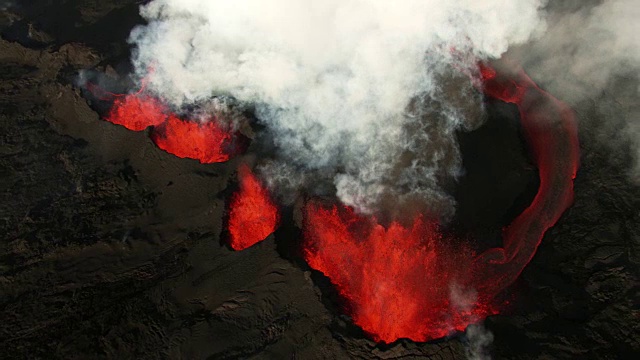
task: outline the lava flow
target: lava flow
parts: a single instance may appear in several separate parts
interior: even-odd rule
[[[238,171],[240,186],[239,190],[233,195],[230,204],[230,208],[228,225],[230,246],[235,250],[242,250],[251,246],[263,240],[275,230],[279,221],[279,216],[278,209],[272,200],[267,190],[260,182],[247,165],[241,165]]]
[[[435,225],[418,215],[409,229],[394,221],[386,229],[374,219],[355,215],[351,209],[343,206],[323,206],[312,201],[306,205],[304,225],[305,240],[303,254],[310,266],[329,277],[346,304],[345,308],[356,324],[378,341],[389,343],[401,338],[424,341],[442,337],[496,312],[491,305],[493,298],[516,279],[533,256],[546,230],[552,227],[573,200],[573,182],[578,166],[579,154],[576,124],[571,111],[567,106],[543,91],[521,70],[512,78],[500,75],[487,66],[481,66],[485,94],[503,101],[515,103],[519,108],[524,136],[530,147],[533,159],[539,170],[540,187],[531,205],[503,231],[503,248],[493,248],[475,256],[459,245],[454,249],[449,245],[457,242],[443,240]],[[466,292],[474,296],[459,296]]]

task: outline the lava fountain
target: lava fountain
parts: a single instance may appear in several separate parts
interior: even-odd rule
[[[105,119],[112,123],[123,126],[128,129],[134,131],[141,131],[150,126],[156,126],[161,124],[166,121],[168,110],[161,102],[153,98],[134,94],[115,98],[112,106],[108,114]]]
[[[354,322],[377,341],[392,342],[400,338],[410,338],[416,341],[425,341],[446,336],[453,330],[463,330],[470,322],[496,312],[485,299],[479,299],[471,306],[450,301],[453,287],[463,280],[465,268],[460,264],[469,264],[473,256],[469,249],[453,248],[439,232],[436,222],[417,216],[408,228],[395,221],[386,227],[379,224],[375,218],[356,215],[350,207],[339,205],[325,207],[314,201],[307,203],[304,213],[305,243],[304,256],[310,266],[322,272],[329,277],[339,293],[347,302],[348,311]]]
[[[223,129],[214,119],[204,122],[183,120],[174,115],[170,115],[166,121],[155,127],[151,132],[151,138],[156,145],[161,149],[178,157],[183,158],[197,159],[202,163],[211,163],[224,162],[230,159],[237,151],[233,143],[233,134]]]
[[[278,209],[269,194],[267,190],[247,165],[243,164],[238,168],[239,186],[239,190],[232,196],[229,208],[229,218],[228,222],[229,238],[229,244],[235,250],[242,250],[251,246],[263,240],[275,230],[279,222],[279,214]]]
[[[240,134],[229,129],[213,114],[208,114],[204,121],[187,119],[182,119],[160,100],[145,93],[144,80],[143,85],[139,91],[129,94],[118,94],[107,92],[92,84],[88,83],[87,88],[93,96],[103,101],[108,101],[112,103],[109,112],[102,118],[109,122],[126,128],[133,131],[141,131],[151,128],[149,135],[157,147],[177,157],[195,159],[202,163],[215,163],[228,161],[232,157],[241,153],[245,150],[245,138]]]

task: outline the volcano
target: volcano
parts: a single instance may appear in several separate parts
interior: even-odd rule
[[[411,209],[402,214],[364,214],[342,203],[325,184],[312,193],[281,194],[277,187],[293,177],[270,183],[265,164],[277,155],[264,141],[265,127],[248,108],[239,123],[215,111],[178,106],[145,87],[117,87],[98,81],[101,91],[78,82],[78,74],[87,70],[125,80],[132,72],[129,36],[134,26],[144,24],[136,1],[37,1],[0,6],[0,127],[3,133],[2,155],[3,183],[0,295],[0,343],[6,358],[197,358],[233,359],[240,358],[426,358],[457,359],[491,354],[497,358],[573,358],[636,359],[640,353],[638,338],[639,228],[640,191],[629,175],[634,151],[622,140],[625,121],[634,117],[638,81],[634,76],[611,77],[604,90],[583,101],[569,103],[572,93],[555,89],[528,61],[521,65],[504,60],[478,65],[478,93],[483,95],[488,118],[478,130],[457,134],[466,171],[452,190],[459,207],[449,224],[433,214]],[[550,0],[549,12],[574,11],[573,6]]]
[[[395,219],[386,228],[374,218],[359,216],[349,206],[337,205],[327,209],[311,200],[305,205],[303,257],[308,264],[328,277],[342,298],[348,313],[358,325],[376,341],[391,343],[401,338],[422,341],[434,340],[465,329],[469,325],[499,312],[499,306],[493,299],[515,281],[534,255],[546,231],[554,225],[573,200],[573,183],[578,169],[579,157],[577,126],[572,110],[566,105],[542,90],[520,69],[500,74],[487,64],[480,64],[481,90],[488,96],[517,106],[524,136],[539,174],[539,188],[530,205],[502,231],[503,246],[487,249],[480,253],[472,252],[473,247],[445,238],[439,229],[438,219],[418,213],[408,228]],[[181,120],[174,115],[167,115],[159,100],[139,94],[117,97],[105,119],[112,123],[122,125],[131,130],[141,130],[152,125],[151,138],[158,147],[180,158],[194,158],[203,163],[225,162],[234,155],[230,147],[233,135],[223,131],[215,121],[203,123]],[[276,230],[280,218],[279,210],[267,190],[246,164],[238,169],[240,187],[230,200],[228,221],[229,245],[235,250],[243,250],[263,240]],[[473,292],[473,299],[459,300],[454,292]]]

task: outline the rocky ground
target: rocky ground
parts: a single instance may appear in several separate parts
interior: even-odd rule
[[[300,233],[291,224],[251,249],[236,253],[220,242],[226,200],[240,158],[221,164],[203,165],[194,160],[179,159],[156,148],[144,133],[136,133],[103,121],[74,85],[78,70],[91,68],[125,74],[129,52],[125,39],[133,25],[140,23],[135,0],[36,0],[22,7],[0,11],[0,170],[2,182],[0,260],[0,357],[8,359],[70,358],[171,359],[297,358],[304,359],[373,358],[465,359],[469,340],[462,335],[426,344],[402,340],[390,345],[375,345],[338,310],[326,280],[290,255],[285,247],[297,241]],[[484,325],[493,335],[492,354],[496,359],[637,359],[640,353],[640,189],[629,178],[630,157],[627,143],[609,141],[614,135],[616,116],[637,110],[634,81],[613,79],[610,90],[577,106],[583,163],[575,183],[576,203],[546,235],[536,256],[512,289],[513,304],[508,313],[489,318]],[[497,235],[498,224],[524,205],[535,187],[535,171],[527,162],[517,131],[514,108],[491,103],[488,123],[473,134],[461,135],[464,157],[470,174],[457,193],[461,203],[457,224],[490,237]],[[500,166],[474,168],[472,164],[490,164],[498,158]],[[479,212],[467,204],[480,204],[490,210]],[[500,198],[486,197],[502,190]]]

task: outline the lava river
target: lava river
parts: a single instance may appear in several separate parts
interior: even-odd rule
[[[434,222],[419,215],[409,227],[394,221],[386,227],[379,224],[375,218],[358,216],[349,208],[342,205],[327,205],[312,201],[305,206],[304,235],[304,257],[311,267],[320,271],[330,279],[345,302],[345,310],[362,329],[377,341],[389,343],[401,338],[408,338],[415,341],[427,341],[445,336],[498,311],[492,304],[495,296],[515,280],[534,255],[547,229],[554,225],[573,200],[573,181],[578,167],[579,153],[576,124],[571,109],[539,88],[522,70],[508,76],[500,74],[484,64],[481,69],[484,94],[503,101],[516,104],[519,110],[523,132],[533,159],[539,170],[540,184],[537,194],[528,208],[503,230],[503,247],[490,249],[480,254],[475,254],[443,238]]]

